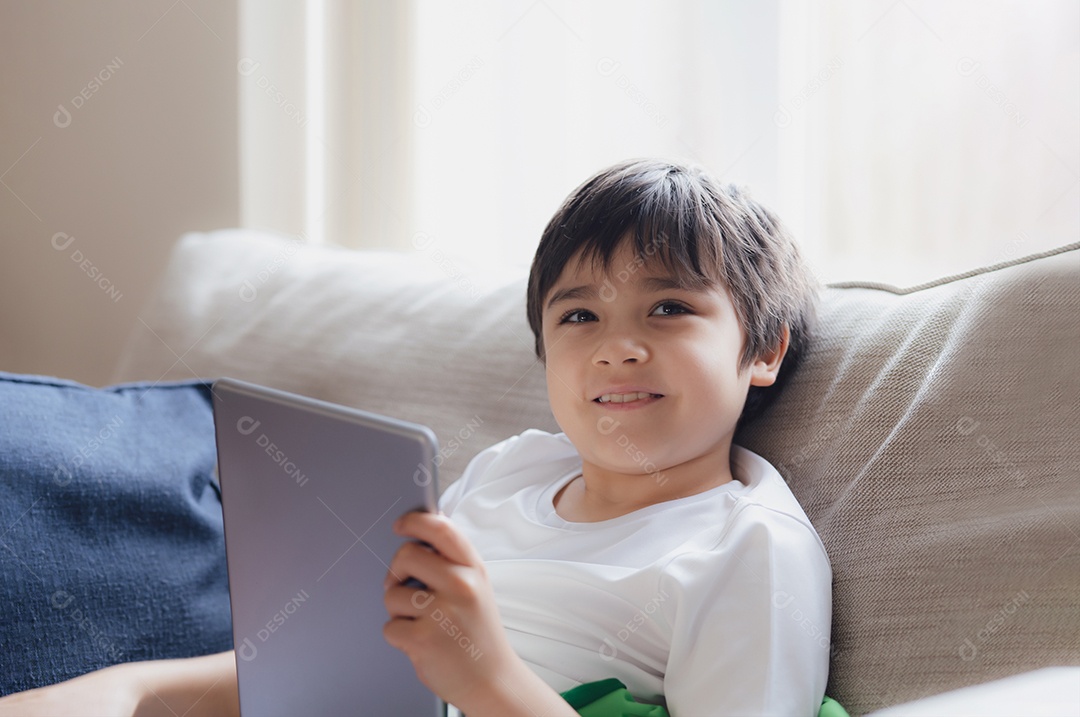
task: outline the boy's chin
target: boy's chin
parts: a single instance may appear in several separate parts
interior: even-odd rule
[[[583,461],[596,469],[608,474],[625,476],[629,480],[637,479],[662,477],[666,465],[659,456],[654,457],[645,449],[639,447],[629,442],[625,448],[619,448],[617,452],[598,453],[594,451],[588,456],[583,456]]]

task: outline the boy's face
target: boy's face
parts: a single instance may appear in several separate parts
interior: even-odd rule
[[[639,475],[656,474],[658,481],[663,472],[683,465],[728,474],[730,442],[750,385],[768,386],[774,382],[780,359],[765,356],[744,369],[738,367],[745,336],[725,288],[681,289],[661,262],[638,265],[631,244],[623,242],[606,273],[592,269],[591,262],[569,261],[544,302],[542,321],[549,398],[555,418],[587,464],[608,472]]]

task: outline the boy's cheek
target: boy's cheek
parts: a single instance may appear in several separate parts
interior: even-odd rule
[[[580,398],[556,378],[550,383],[548,388],[549,406],[556,421],[565,432],[575,429],[579,432],[586,430],[591,435],[595,432],[591,430],[595,417],[587,415],[587,409]]]
[[[545,367],[545,372],[549,396],[552,401],[559,400],[566,400],[574,395],[571,387],[574,383],[573,374],[567,366],[556,358],[549,355]]]

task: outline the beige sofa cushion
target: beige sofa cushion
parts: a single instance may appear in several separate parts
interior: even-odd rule
[[[442,455],[439,478],[444,485],[458,477],[471,457],[487,446],[531,427],[558,430],[548,406],[543,367],[533,358],[533,337],[525,319],[523,277],[470,272],[437,253],[363,253],[344,249],[306,246],[274,235],[236,230],[184,236],[175,249],[155,299],[145,308],[122,356],[115,380],[228,376],[429,425],[438,436]]]
[[[906,291],[852,284],[826,291],[820,330],[803,366],[770,411],[747,429],[739,442],[771,459],[784,474],[826,544],[834,570],[833,660],[829,689],[853,714],[1049,665],[1080,663],[1080,244],[1055,255],[1029,259]]]
[[[776,463],[816,524],[833,561],[835,584],[831,693],[855,714],[1046,665],[1080,663],[1080,473],[1078,321],[1080,314],[1080,244],[1050,256],[1031,258],[906,292],[856,284],[826,289],[819,333],[796,377],[768,413],[745,429],[738,440]],[[557,430],[547,406],[542,367],[534,360],[524,309],[525,276],[470,272],[429,249],[411,256],[305,247],[253,231],[188,235],[178,244],[157,297],[145,310],[124,354],[116,380],[231,376],[420,422],[432,426],[444,447],[443,482],[456,478],[472,454],[528,427]]]

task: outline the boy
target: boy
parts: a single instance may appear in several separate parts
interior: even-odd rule
[[[731,444],[736,426],[759,411],[798,359],[814,308],[815,288],[790,237],[772,214],[732,186],[722,186],[698,169],[669,162],[631,161],[602,171],[573,192],[547,226],[534,260],[528,287],[528,317],[547,376],[551,408],[563,434],[527,431],[480,453],[440,500],[441,514],[409,513],[395,522],[395,531],[414,539],[397,552],[386,578],[387,640],[410,657],[420,677],[432,690],[470,716],[576,716],[577,687],[616,677],[638,703],[619,715],[815,715],[821,703],[827,675],[831,572],[822,544],[780,475],[763,458]],[[123,714],[147,692],[176,696],[178,704],[234,704],[235,676],[230,652],[206,657],[158,663],[117,666],[36,692],[41,706],[71,704],[112,684],[127,687],[111,693],[128,699],[111,713]]]
[[[778,383],[786,354],[788,372],[805,340],[816,292],[792,240],[772,214],[732,186],[721,186],[698,169],[667,162],[631,161],[601,172],[577,189],[551,219],[536,253],[528,286],[528,318],[546,371],[550,403],[563,435],[529,431],[480,453],[440,501],[441,515],[409,513],[394,528],[417,541],[401,547],[386,578],[387,640],[410,656],[423,682],[468,715],[575,715],[559,693],[584,683],[617,677],[638,701],[666,706],[672,716],[741,714],[814,715],[821,703],[827,677],[831,571],[821,542],[779,474],[764,459],[731,443],[736,426],[764,404],[763,390]],[[464,634],[482,658],[469,660],[457,642]]]

